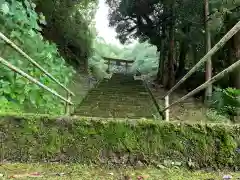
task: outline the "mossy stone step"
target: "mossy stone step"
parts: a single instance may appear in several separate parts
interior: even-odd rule
[[[93,91],[88,94],[92,94],[97,95],[99,94],[99,95],[103,94],[101,95],[105,94],[103,95],[110,94],[119,94],[119,95],[123,94],[132,96],[133,95],[141,96],[148,95],[148,92],[142,91],[143,90],[136,91],[130,92],[132,91],[119,91],[115,90],[117,91]]]
[[[129,117],[133,118],[146,117],[152,117],[155,112],[154,110],[152,101],[141,80],[136,81],[132,76],[128,75],[124,76],[121,74],[115,74],[108,80],[103,80],[95,89],[91,90],[88,94],[84,99],[79,108],[76,109],[75,114],[84,116],[105,117],[117,117],[122,118]]]
[[[122,97],[121,99],[117,96],[115,97],[88,97],[81,103],[88,103],[92,104],[93,103],[97,103],[101,101],[102,102],[109,104],[110,100],[111,101],[115,102],[115,104],[120,103],[126,104],[130,104],[132,105],[136,103],[146,103],[150,100],[149,99],[143,98],[137,98],[131,97],[131,99],[126,97]]]
[[[144,113],[128,111],[124,113],[117,111],[104,111],[95,110],[91,111],[87,111],[79,112],[77,113],[82,116],[95,117],[99,117],[99,114],[101,114],[101,117],[105,117],[108,118],[106,117],[123,118],[142,118],[140,117],[148,118],[152,118],[153,116],[153,114],[149,113]]]
[[[109,101],[112,101],[116,103],[118,102],[122,102],[125,101],[130,103],[131,102],[145,102],[145,103],[150,100],[150,99],[142,97],[131,97],[121,96],[123,97],[115,96],[109,96],[108,94],[108,97],[101,95],[103,96],[96,96],[94,97],[90,96],[85,98],[84,101],[85,102],[93,102],[91,103],[102,101],[109,103]]]
[[[123,89],[130,89],[132,88],[137,89],[141,89],[145,87],[142,85],[122,85],[118,84],[120,85],[113,84],[115,85],[107,84],[109,85],[99,86],[98,85],[97,89],[101,89],[104,88],[102,89],[106,88],[115,89],[121,87]]]

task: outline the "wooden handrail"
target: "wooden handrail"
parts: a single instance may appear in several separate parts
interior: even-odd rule
[[[64,89],[70,94],[73,96],[75,96],[73,92],[72,92],[61,83],[48,72],[43,68],[35,61],[24,52],[13,42],[2,33],[0,31],[0,38],[2,39],[17,51],[30,62],[39,69],[46,75],[56,83]]]
[[[175,105],[181,102],[194,95],[200,91],[204,89],[209,85],[212,84],[220,79],[225,75],[240,67],[240,60],[239,60],[233,64],[213,77],[212,78],[201,85],[197,87],[197,88],[190,92],[189,93],[178,100],[174,102],[168,106],[163,109],[162,112],[166,111],[168,109],[174,105]]]
[[[221,48],[225,45],[227,41],[231,39],[240,29],[240,20],[232,29],[227,32],[217,44],[209,51],[205,54],[205,55],[189,72],[174,85],[162,98],[163,99],[165,99],[165,107],[162,111],[163,114],[165,111],[165,118],[167,122],[169,119],[169,108],[183,101],[192,96],[200,91],[204,89],[209,85],[213,83],[222,77],[227,73],[228,73],[239,66],[240,62],[238,61],[212,78],[201,85],[195,89],[173,103],[169,105],[169,95],[175,90],[193,74],[200,66],[210,58]]]
[[[20,75],[24,77],[35,84],[36,84],[40,87],[46,90],[52,94],[56,96],[65,102],[71,105],[73,105],[73,104],[70,100],[65,98],[60,95],[55,91],[53,90],[41,83],[37,80],[35,79],[31,76],[19,69],[1,57],[0,58],[0,63],[1,63],[10,69],[14,71]]]
[[[164,119],[164,114],[160,109],[159,105],[153,94],[148,85],[145,79],[143,79],[143,83],[146,89],[151,97],[152,100],[156,108],[159,115]]]
[[[226,35],[216,44],[215,45],[198,63],[184,76],[181,80],[165,94],[162,98],[163,98],[170,95],[173,91],[177,89],[180,85],[190,77],[201,65],[216,53],[220,48],[224,46],[224,44],[236,34],[240,29],[240,20]]]

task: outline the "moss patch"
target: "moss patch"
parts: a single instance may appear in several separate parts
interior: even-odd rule
[[[0,135],[2,146],[0,153],[1,160],[13,162],[48,162],[55,161],[77,163],[87,163],[104,164],[113,166],[134,165],[132,166],[155,165],[163,164],[166,166],[175,166],[176,164],[196,168],[212,167],[213,168],[238,168],[240,161],[240,153],[237,151],[240,144],[240,126],[235,126],[216,124],[201,124],[169,123],[146,120],[130,121],[124,120],[120,121],[116,120],[100,121],[83,118],[66,118],[30,115],[15,116],[0,115]]]

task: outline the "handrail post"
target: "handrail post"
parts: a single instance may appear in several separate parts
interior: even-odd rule
[[[66,101],[65,108],[65,115],[69,115],[70,113],[71,108],[70,107],[71,105],[67,102]],[[67,100],[70,101],[71,101],[71,95],[67,90]]]
[[[169,121],[169,117],[170,111],[169,109],[166,109],[165,113],[165,120],[168,121]],[[169,105],[169,95],[165,96],[165,108],[167,108]]]

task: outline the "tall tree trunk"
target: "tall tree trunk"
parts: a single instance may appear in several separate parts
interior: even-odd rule
[[[193,61],[193,65],[194,65],[199,61],[198,57],[197,46],[196,45],[192,45]]]
[[[235,62],[240,59],[240,32],[238,32],[233,38],[229,40],[228,47],[228,66],[229,66]],[[229,78],[229,85],[234,88],[239,89],[240,89],[240,67],[234,71],[230,73]],[[236,122],[237,120],[239,123],[240,119],[240,111],[238,111],[236,117],[232,116],[230,118],[231,120]]]
[[[171,22],[169,32],[169,42],[170,42],[168,58],[168,81],[167,88],[170,88],[174,86],[175,82],[175,76],[174,65],[175,61],[174,60],[175,44],[175,32],[174,34],[175,26],[175,0],[173,0],[171,4],[170,10],[171,12]]]
[[[159,63],[158,72],[158,80],[159,84],[165,84],[163,83],[164,79],[163,81],[164,77],[163,77],[164,75],[164,67],[165,63],[164,62],[166,54],[165,45],[166,31],[165,27],[166,28],[165,24],[163,21],[162,28],[161,44],[160,51]]]
[[[180,50],[179,61],[179,65],[177,70],[176,77],[178,78],[183,76],[185,71],[185,61],[188,50],[188,45],[187,38],[185,38],[181,41],[180,46]],[[187,37],[190,30],[190,25],[188,25],[182,28],[182,32],[184,33],[185,37]]]
[[[240,32],[239,32],[233,36],[232,39],[229,40],[227,44],[228,54],[228,66],[229,66],[235,62],[240,59]],[[229,75],[230,82],[230,86],[235,88],[240,89],[240,68],[239,68],[233,72]],[[233,27],[236,22],[235,22],[231,19],[230,15],[226,15],[225,20],[225,22],[227,30],[229,30]]]
[[[179,63],[179,65],[177,71],[176,77],[179,78],[183,76],[185,71],[185,61],[188,49],[188,46],[186,42],[185,41],[185,40],[181,42],[180,47]]]
[[[235,55],[234,62],[238,61],[240,58],[240,32],[239,32],[233,37],[234,49]],[[240,66],[238,69],[233,72],[233,76],[234,78],[233,83],[235,88],[240,89]]]
[[[209,0],[205,0],[205,12],[205,39],[206,53],[211,50],[211,36],[209,26],[208,15],[209,17]],[[205,77],[206,81],[210,79],[211,79],[212,75],[212,63],[211,58],[209,58],[206,63],[206,72]],[[207,104],[211,100],[212,92],[212,85],[210,85],[206,88],[205,95],[205,101]]]
[[[161,50],[162,48],[161,53],[163,54],[160,55],[161,61],[161,65],[160,69],[161,73],[160,80],[160,84],[162,84],[163,86],[164,82],[164,74],[165,64],[166,56],[167,52],[165,48],[165,43],[164,40],[162,45],[161,46]]]
[[[159,53],[159,57],[158,61],[159,59],[158,70],[157,75],[156,82],[160,84],[161,74],[162,76],[161,67],[161,59],[162,53],[161,52],[161,48],[157,47],[157,52]]]
[[[235,61],[238,61],[240,58],[240,32],[239,32],[233,37],[234,39],[235,55],[236,56]],[[240,89],[240,67],[238,68],[233,72],[233,76],[235,77],[234,82],[234,87],[238,89]],[[239,122],[240,120],[240,109],[237,110],[237,115],[235,121]]]
[[[169,87],[168,86],[169,80],[169,71],[168,67],[169,61],[168,63],[169,59],[168,55],[169,53],[168,45],[167,43],[164,51],[164,55],[163,58],[164,58],[163,62],[164,66],[163,64],[163,70],[162,83],[165,88]]]
[[[228,66],[232,65],[235,62],[240,59],[240,32],[239,32],[233,36],[229,41],[227,44],[228,54]],[[229,74],[229,85],[237,89],[240,89],[240,67],[236,69],[236,70]],[[225,22],[227,30],[230,30],[236,22],[234,22],[231,18],[229,14],[225,16]],[[238,114],[237,117],[232,116],[230,117],[232,121],[240,121],[240,111],[238,111],[237,114]]]

